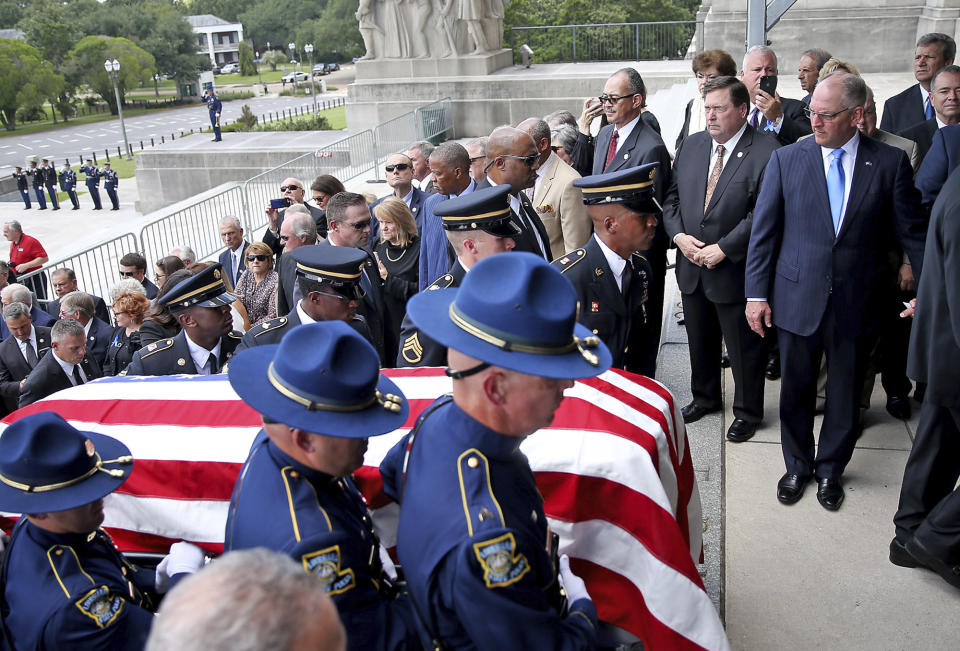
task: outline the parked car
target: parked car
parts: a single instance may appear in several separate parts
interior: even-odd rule
[[[235,63],[229,63],[222,66],[220,70],[220,74],[233,74],[239,72],[239,66]]]
[[[282,82],[288,82],[292,83],[296,81],[305,81],[309,79],[307,73],[300,71],[293,71],[283,76],[281,79]]]
[[[315,77],[329,74],[325,64],[315,64],[312,69],[312,75]]]
[[[328,73],[331,72],[340,70],[340,66],[337,62],[333,62],[331,63],[327,63],[325,64],[325,68]]]
[[[218,66],[214,65],[211,70],[214,75],[218,75],[221,74],[221,68]]]

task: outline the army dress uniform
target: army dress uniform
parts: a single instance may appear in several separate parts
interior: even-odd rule
[[[65,168],[60,175],[61,184],[64,190],[68,195],[73,206],[72,210],[79,210],[80,207],[78,197],[76,192],[77,178],[76,172],[70,168],[69,162],[67,163]]]
[[[43,178],[43,182],[49,195],[53,210],[60,210],[57,194],[57,173],[55,168],[51,165],[47,159],[44,160],[45,165],[40,168]]]
[[[85,174],[85,182],[86,186],[94,205],[94,210],[102,210],[102,205],[99,191],[100,177],[100,170],[94,165],[92,160],[88,159],[87,164],[79,169]]]
[[[397,368],[428,366],[446,366],[447,348],[423,334],[406,314],[401,324],[400,343],[400,349],[397,360]],[[458,288],[467,271],[457,260],[448,272],[426,287],[424,291],[453,288]]]
[[[25,209],[31,209],[31,202],[29,192],[28,173],[23,171],[22,167],[18,166],[13,174],[13,177],[16,181],[18,190],[25,205]]]
[[[112,206],[111,210],[115,211],[119,210],[119,204],[117,190],[119,179],[118,173],[114,170],[106,167],[101,174],[104,180],[104,188],[111,202]]]
[[[44,193],[44,174],[41,168],[35,166],[35,163],[28,172],[33,178],[33,187],[36,198],[41,210],[46,210],[46,199]]]

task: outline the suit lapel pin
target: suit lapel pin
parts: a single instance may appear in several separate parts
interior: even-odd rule
[[[179,358],[177,361],[178,366],[185,366],[186,362],[184,358]]]
[[[603,275],[603,269],[598,267],[599,268],[595,268],[595,272],[594,272],[597,277],[599,277]]]
[[[741,158],[743,157],[743,153],[742,151],[737,153],[737,158]]]
[[[629,158],[629,154],[624,153],[623,158],[624,160],[628,160]]]
[[[870,161],[865,161],[865,165],[867,166],[871,166],[872,164],[872,162]]]
[[[597,301],[592,301],[591,304],[591,312],[598,312],[599,310],[599,302]]]

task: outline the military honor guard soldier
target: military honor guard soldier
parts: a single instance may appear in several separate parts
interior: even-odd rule
[[[576,321],[577,297],[569,283],[541,257],[521,251],[504,256],[482,260],[467,274],[459,288],[419,292],[409,302],[409,315],[426,334],[449,348],[447,375],[453,379],[453,396],[443,396],[429,406],[412,430],[391,449],[380,466],[386,493],[401,504],[397,548],[412,597],[434,648],[475,648],[508,651],[538,649],[593,649],[597,643],[597,613],[583,582],[569,570],[569,559],[552,557],[556,547],[528,461],[519,448],[525,437],[549,424],[574,378],[594,377],[611,367],[608,347]],[[561,585],[569,602],[565,608]]]
[[[18,190],[25,204],[25,209],[31,209],[28,180],[28,173],[23,171],[22,166],[17,166],[13,176],[17,183]]]
[[[655,235],[661,207],[654,197],[655,178],[659,171],[659,163],[649,163],[619,171],[586,177],[574,181],[574,185],[581,188],[584,202],[594,226],[594,233],[585,246],[564,256],[553,263],[573,285],[580,305],[579,322],[603,340],[611,350],[613,367],[652,376],[654,370],[648,362],[657,358],[655,348],[660,340],[649,335],[646,305],[652,274],[647,259],[635,252],[648,249]]]
[[[69,197],[73,206],[72,210],[79,210],[80,206],[76,191],[77,179],[76,171],[72,170],[69,162],[65,162],[64,167],[60,174],[61,185]]]
[[[44,185],[49,195],[53,210],[59,210],[60,208],[57,196],[57,174],[55,168],[48,159],[42,159],[42,165],[40,169],[42,176]]]
[[[490,188],[482,188],[456,198],[442,201],[433,208],[434,214],[440,217],[448,239],[457,254],[457,258],[448,272],[429,285],[426,290],[446,289],[458,287],[469,269],[481,260],[492,255],[512,251],[515,246],[515,239],[521,235],[521,230],[511,217],[509,185],[500,185]],[[397,367],[426,366],[443,366],[446,362],[446,347],[424,335],[407,314],[402,322]]]
[[[87,159],[85,166],[81,167],[80,171],[85,174],[85,183],[94,205],[94,210],[102,210],[101,200],[99,192],[100,175],[100,171],[93,163],[93,159]]]
[[[176,543],[155,571],[131,565],[116,549],[109,535],[100,528],[104,520],[104,497],[119,488],[131,475],[133,459],[127,446],[114,438],[94,432],[79,431],[53,412],[41,412],[16,420],[0,436],[0,510],[24,514],[15,525],[4,557],[0,584],[0,624],[11,649],[143,649],[154,618],[152,611],[160,593],[204,564],[204,551],[188,543]]]
[[[102,172],[102,176],[104,180],[104,188],[111,202],[112,206],[111,210],[117,211],[119,208],[117,189],[119,181],[118,173],[111,169],[111,163],[105,163],[104,168]]]
[[[368,439],[403,426],[410,409],[398,386],[379,372],[379,357],[373,346],[342,321],[298,325],[277,345],[266,345],[243,351],[230,363],[229,380],[240,397],[262,416],[263,428],[255,439],[232,495],[225,534],[225,551],[263,547],[288,554],[313,576],[336,603],[348,638],[348,648],[354,651],[422,649],[409,596],[396,589],[397,571],[375,533],[367,507],[351,476],[362,465]]]
[[[160,301],[180,323],[182,330],[174,337],[152,343],[138,350],[122,375],[172,375],[176,374],[201,375],[220,373],[240,342],[241,334],[233,331],[230,304],[237,298],[228,292],[223,282],[221,265],[214,264],[201,272],[176,284]]]
[[[222,108],[222,103],[217,96],[213,88],[208,87],[202,101],[207,105],[211,124],[215,137],[212,141],[217,142],[222,141],[220,126],[220,116]]]
[[[37,165],[36,160],[33,160],[28,174],[33,177],[33,186],[35,195],[40,206],[39,210],[46,210],[46,200],[44,194],[44,184],[43,186],[44,176],[43,171]]]

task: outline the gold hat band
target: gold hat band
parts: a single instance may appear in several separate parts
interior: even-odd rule
[[[221,279],[215,282],[197,289],[186,294],[176,297],[177,298],[171,297],[166,299],[167,303],[179,302],[206,291],[219,285],[223,286],[223,291],[226,292],[226,288]]]
[[[451,221],[466,221],[482,219],[490,217],[505,215],[510,214],[510,209],[509,206],[505,209],[469,216],[442,216],[442,220]]]
[[[315,399],[320,397],[302,392],[298,392],[290,385],[284,381],[276,374],[273,362],[271,360],[268,370],[268,379],[273,387],[284,396],[304,406],[309,411],[356,412],[367,408],[379,401],[384,410],[395,412],[401,411],[402,397],[392,394],[382,394],[378,389],[370,398],[359,403],[339,405],[321,402]]]
[[[318,275],[349,279],[354,279],[359,278],[362,272],[362,263],[355,274],[346,274],[340,273],[308,267],[298,262],[297,264],[297,268]]]
[[[31,485],[15,481],[0,474],[0,482],[19,490],[30,493],[46,492],[68,487],[84,481],[98,472],[103,472],[114,478],[122,478],[126,471],[119,469],[106,469],[103,464],[112,463],[120,463],[125,464],[133,462],[133,457],[128,455],[109,460],[103,461],[98,453],[93,453],[96,461],[94,466],[81,476],[62,482],[44,485]]]
[[[653,180],[649,180],[641,183],[612,186],[586,188],[581,188],[583,194],[601,194],[623,190],[640,189],[653,185]]]

